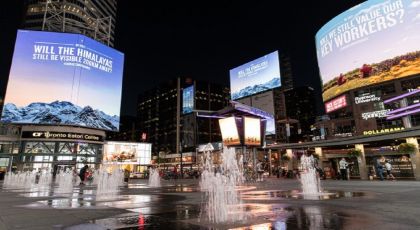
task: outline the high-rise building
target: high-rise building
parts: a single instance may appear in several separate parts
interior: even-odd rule
[[[190,78],[186,78],[181,80],[181,104],[180,108],[177,107],[177,81],[175,80],[164,83],[153,89],[139,95],[137,110],[138,132],[147,134],[147,142],[152,143],[154,154],[160,151],[176,153],[176,119],[177,109],[181,109],[180,131],[180,142],[182,151],[194,151],[198,144],[221,141],[221,136],[218,125],[217,119],[197,117],[195,113],[188,110],[215,111],[219,110],[228,105],[229,99],[229,92],[228,88],[217,84],[199,81],[194,81]],[[191,108],[187,107],[188,99],[186,96],[188,89],[192,89],[190,98],[191,102]]]
[[[113,46],[114,42],[114,35],[117,6],[117,0],[26,0],[26,13],[23,28],[28,29],[61,32],[78,33],[86,35],[109,46]]]
[[[280,87],[284,90],[290,89],[294,87],[294,82],[292,70],[292,64],[290,56],[284,53],[279,54],[280,68],[282,87]]]
[[[289,142],[309,141],[311,140],[310,135],[312,134],[311,127],[315,122],[316,114],[315,97],[314,95],[315,93],[313,88],[307,86],[303,86],[288,90],[284,92],[287,118],[298,121],[295,123],[291,123],[289,129],[290,127],[290,137]]]

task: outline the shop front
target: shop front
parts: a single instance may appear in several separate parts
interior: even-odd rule
[[[294,170],[298,165],[299,157],[297,153],[303,150],[309,150],[314,151],[319,159],[319,163],[325,173],[327,179],[340,179],[339,172],[339,162],[343,157],[348,164],[347,172],[350,179],[375,179],[379,178],[378,169],[378,163],[384,168],[384,172],[383,176],[386,178],[385,162],[392,164],[392,173],[397,179],[404,180],[420,180],[420,175],[418,167],[420,156],[417,137],[420,137],[420,128],[414,127],[391,132],[381,132],[369,135],[349,137],[340,139],[319,141],[318,142],[304,143],[283,144],[273,147],[280,150],[284,149],[290,153],[290,163],[286,166]],[[408,153],[400,150],[400,146],[407,143],[413,145],[413,150]]]
[[[20,150],[13,162],[17,169],[27,171],[45,169],[51,169],[55,172],[58,170],[77,170],[86,165],[92,168],[97,168],[102,161],[103,144],[105,137],[105,132],[101,130],[97,130],[85,128],[64,126],[22,126],[20,142]]]
[[[152,148],[150,143],[123,142],[109,141],[104,144],[104,153],[103,164],[111,166],[118,165],[120,169],[128,172],[131,178],[147,178],[148,169],[151,165],[151,150]]]

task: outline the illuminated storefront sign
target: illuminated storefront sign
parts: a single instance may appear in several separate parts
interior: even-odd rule
[[[40,131],[26,131],[22,132],[22,138],[39,139],[65,139],[76,140],[97,141],[103,141],[103,136],[90,134],[77,133],[65,132],[60,132]]]
[[[337,133],[333,135],[336,137],[350,137],[354,135],[351,133]]]
[[[342,108],[346,107],[347,105],[346,95],[344,95],[325,103],[325,107],[326,113],[328,113],[339,109]]]
[[[367,93],[363,94],[361,96],[355,97],[355,104],[359,104],[363,103],[379,101],[381,100],[381,98],[373,94]]]
[[[382,134],[394,132],[403,131],[404,129],[404,127],[398,127],[394,128],[390,128],[377,130],[373,130],[363,131],[363,135],[371,135]]]
[[[363,114],[361,115],[364,120],[367,120],[371,118],[380,118],[385,117],[387,116],[387,112],[388,112],[391,110],[389,109],[385,110],[382,110],[370,112],[361,113]]]

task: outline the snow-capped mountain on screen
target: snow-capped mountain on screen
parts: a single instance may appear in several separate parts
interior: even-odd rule
[[[248,86],[242,89],[237,92],[232,93],[232,100],[252,95],[260,92],[278,87],[281,85],[280,78],[274,78],[269,81],[265,83],[256,85]]]
[[[117,131],[119,127],[119,116],[111,116],[99,110],[95,110],[88,106],[83,108],[66,101],[55,101],[51,103],[40,103],[38,102],[29,104],[28,106],[19,108],[12,103],[8,103],[4,105],[1,121],[8,123],[42,124],[61,124],[76,125],[109,130]]]

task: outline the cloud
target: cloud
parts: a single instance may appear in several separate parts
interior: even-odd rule
[[[409,7],[414,8],[420,6],[420,1],[413,1],[409,6]]]

